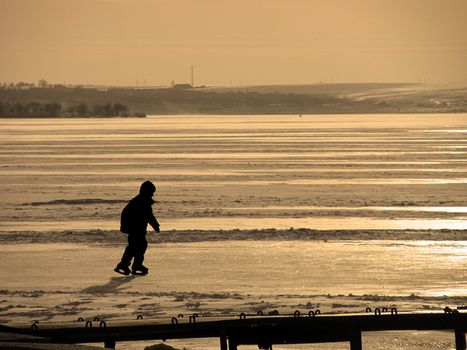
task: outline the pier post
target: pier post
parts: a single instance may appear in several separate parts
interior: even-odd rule
[[[223,333],[220,337],[220,350],[228,350],[227,339],[226,335]]]
[[[238,346],[237,342],[233,339],[229,337],[228,346],[228,350],[237,350],[237,346]]]
[[[361,331],[356,329],[352,329],[350,333],[350,350],[362,350],[362,344],[361,335]]]
[[[106,339],[104,343],[104,347],[106,348],[115,349],[116,347],[116,341],[113,339]]]
[[[465,333],[462,331],[458,329],[456,329],[455,332],[455,338],[456,350],[466,350],[466,340]]]

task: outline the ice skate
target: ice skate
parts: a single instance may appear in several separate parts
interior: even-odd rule
[[[148,273],[148,268],[142,265],[140,266],[133,266],[131,272],[134,275],[147,275]]]
[[[127,276],[129,275],[131,271],[130,270],[127,266],[124,266],[120,264],[118,264],[114,270],[116,272],[123,275]]]

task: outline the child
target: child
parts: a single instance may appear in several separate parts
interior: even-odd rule
[[[160,231],[160,226],[152,211],[152,204],[154,204],[153,196],[156,190],[155,185],[149,181],[145,181],[140,188],[139,194],[130,201],[123,210],[121,216],[121,231],[128,234],[128,244],[119,263],[113,271],[125,275],[129,275],[130,271],[133,275],[146,275],[149,269],[143,265],[144,255],[148,245],[146,238],[148,222],[158,234]],[[131,271],[129,267],[133,258],[133,262]]]

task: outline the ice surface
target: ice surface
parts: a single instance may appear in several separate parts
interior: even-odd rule
[[[319,307],[325,312],[352,312],[364,310],[366,306],[396,306],[403,310],[439,310],[446,305],[454,307],[466,303],[466,223],[467,163],[465,158],[467,114],[427,115],[304,116],[160,116],[143,119],[9,119],[0,121],[0,244],[0,323],[65,321],[98,315],[107,319],[146,317],[165,317],[183,313],[233,313],[275,309],[285,312]],[[157,183],[155,210],[163,231],[159,237],[151,236],[146,262],[152,271],[144,278],[120,277],[112,271],[124,247],[124,236],[117,232],[120,212],[125,202],[135,195],[141,182],[149,178]],[[363,339],[366,349],[453,349],[452,333],[399,333],[365,334]],[[218,349],[218,340],[204,341],[170,341],[177,348]],[[275,348],[284,349],[344,349],[349,345],[323,344]],[[141,349],[145,343],[133,343],[118,346],[123,349]]]

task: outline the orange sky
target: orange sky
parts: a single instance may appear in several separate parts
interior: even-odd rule
[[[336,82],[414,82],[425,80],[430,83],[467,82],[467,0],[0,0],[0,82],[21,81],[35,82],[42,78],[54,83],[69,83],[125,85],[168,85],[173,80],[178,83],[190,82],[190,65],[195,66],[195,84],[219,85]]]

